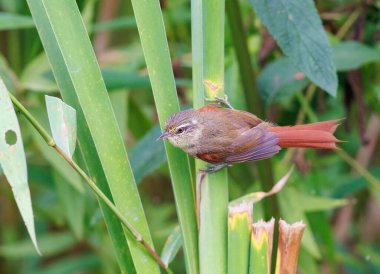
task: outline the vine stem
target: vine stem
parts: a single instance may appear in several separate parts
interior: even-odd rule
[[[69,163],[72,168],[83,178],[88,185],[103,202],[107,204],[107,205],[120,221],[131,235],[135,238],[136,241],[140,243],[159,265],[170,274],[173,273],[169,267],[164,263],[160,257],[150,245],[146,242],[142,236],[128,221],[118,210],[111,200],[99,189],[94,181],[86,174],[84,170],[79,167],[77,163],[72,160],[66,153],[57,146],[55,141],[50,135],[31,113],[21,104],[13,94],[9,92],[9,96],[12,102],[16,107],[25,117],[38,132],[42,136],[46,143],[50,146]]]

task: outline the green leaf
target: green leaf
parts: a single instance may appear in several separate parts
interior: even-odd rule
[[[63,213],[66,219],[66,220],[77,239],[82,239],[84,235],[85,207],[85,201],[86,195],[82,194],[77,191],[67,182],[65,178],[55,171],[52,171],[53,179],[62,208]]]
[[[76,143],[76,134],[77,128],[76,115],[76,111],[70,106],[64,103],[61,99],[55,97],[47,96],[46,94],[45,98],[49,121],[52,134],[54,140],[59,148],[71,159],[75,149]]]
[[[249,0],[259,17],[266,26],[285,54],[290,57],[294,65],[300,70],[315,84],[334,96],[336,95],[337,87],[338,83],[336,71],[332,58],[332,52],[324,30],[313,1],[311,0]]]
[[[151,83],[160,124],[163,127],[169,116],[175,112],[179,111],[179,105],[167,40],[161,9],[159,1],[148,1],[132,0],[132,4],[144,54]],[[195,192],[189,166],[189,160],[186,154],[169,144],[165,140],[165,146],[176,204],[178,218],[182,233],[183,238],[184,254],[187,273],[192,274],[198,273],[198,245],[197,224],[195,210]]]
[[[153,128],[136,144],[132,147],[129,153],[129,156],[131,160],[131,166],[137,182],[141,181],[143,177],[151,173],[157,169],[166,162],[166,156],[163,141],[155,141],[161,132],[159,125],[158,125]]]
[[[34,27],[34,23],[31,17],[29,16],[22,15],[10,13],[0,12],[0,31],[5,30],[19,29],[28,28],[32,28]]]
[[[128,116],[127,118],[128,106],[128,92],[125,90],[118,90],[109,94],[112,106],[121,134],[123,137],[123,139],[126,139],[128,133],[127,130],[127,122]]]
[[[367,64],[380,61],[380,51],[376,49],[355,41],[349,41],[345,42],[342,42],[333,46],[333,58],[338,71],[343,71],[355,69]]]
[[[3,55],[0,54],[0,77],[10,92],[14,92],[16,90],[16,86],[18,85],[17,79],[15,74],[10,68],[6,60]]]
[[[161,254],[161,258],[163,262],[167,265],[168,265],[173,261],[179,250],[182,246],[183,244],[181,231],[179,226],[176,226],[170,234],[166,241]]]
[[[66,274],[79,273],[92,272],[96,272],[97,269],[101,268],[101,263],[100,259],[98,255],[90,254],[86,254],[77,256],[72,256],[65,258],[60,258],[60,259],[48,264],[47,266],[42,266],[37,269],[33,274],[52,274],[50,273],[59,274]]]
[[[124,213],[128,221],[142,236],[148,244],[152,246],[152,241],[140,199],[123,142],[97,62],[92,46],[75,1],[71,0],[63,1],[27,0],[43,45],[45,49],[55,77],[64,101],[76,109],[78,117],[78,141],[83,147],[81,152],[93,179],[101,185],[101,189],[115,204],[118,210]],[[115,247],[122,272],[135,272],[134,267],[137,273],[159,273],[159,268],[155,261],[131,235],[125,228],[124,236],[127,240],[128,246],[120,235],[120,227],[113,221],[109,211],[102,202],[102,209],[106,216],[107,224]],[[131,255],[133,259],[133,264],[130,260]]]
[[[121,18],[117,18],[110,20],[101,22],[97,22],[92,26],[91,31],[91,32],[95,32],[110,31],[122,29],[131,29],[131,28],[135,29],[136,27],[136,21],[134,17],[132,16],[126,16]]]
[[[303,273],[314,274],[319,274],[318,267],[316,260],[309,254],[305,248],[301,247],[299,254],[299,260],[298,258],[299,268],[302,272]]]
[[[316,196],[308,194],[304,192],[300,191],[295,188],[290,188],[287,190],[292,197],[296,197],[295,199],[300,206],[301,209],[305,212],[311,212],[328,210],[338,208],[336,207],[341,207],[349,204],[349,200],[345,199],[334,199],[322,196]]]
[[[146,89],[150,88],[150,81],[148,75],[140,75],[134,72],[127,72],[119,70],[113,69],[102,69],[102,75],[104,79],[107,89],[111,90],[123,88],[146,88]]]
[[[41,235],[39,238],[39,245],[44,256],[53,256],[67,250],[73,246],[76,242],[73,236],[68,232],[63,232],[59,233],[53,233]],[[2,245],[0,247],[0,253],[2,257],[12,258],[37,257],[33,246],[29,240],[22,240],[19,242],[10,244]]]
[[[49,147],[37,131],[30,126],[29,127],[32,134],[32,137],[39,151],[42,155],[50,164],[54,169],[58,172],[80,193],[84,193],[85,191],[83,184],[80,177],[64,159],[53,150]],[[41,110],[37,109],[31,109],[29,110],[38,120],[44,126],[48,124],[48,120],[46,114],[42,113]]]
[[[151,85],[149,77],[146,75],[139,74],[135,72],[129,72],[113,69],[102,69],[102,73],[106,86],[108,90],[112,90],[124,88],[139,88],[150,89]],[[187,79],[176,79],[176,85],[186,87],[190,86],[191,81]]]
[[[8,91],[1,78],[0,80],[0,165],[12,189],[13,194],[31,239],[38,253],[39,253],[35,231],[34,218],[29,187],[28,185],[27,170],[25,154],[20,129],[13,105],[8,95]]]
[[[286,188],[278,194],[283,219],[290,223],[295,222],[298,220],[303,220],[306,226],[306,227],[310,227],[309,222],[308,224],[307,218],[303,209],[302,210],[302,206],[297,199],[297,196],[291,196],[294,194],[288,190],[291,188]],[[305,248],[313,257],[317,259],[321,258],[321,254],[318,246],[314,239],[310,229],[305,229],[303,237],[302,244]]]
[[[284,100],[299,91],[304,89],[307,85],[309,81],[308,80],[303,73],[296,69],[288,57],[278,59],[273,62],[269,63],[262,71],[259,76],[257,80],[260,92],[261,98],[265,105],[268,105],[273,102],[278,102]]]
[[[41,92],[55,92],[59,90],[55,82],[47,57],[45,53],[41,53],[36,57],[29,63],[27,65],[23,70],[21,74],[20,81],[23,87],[23,88],[34,91]]]
[[[283,214],[283,218],[290,222],[293,222],[301,219],[305,222],[307,227],[311,227],[307,220],[305,213],[332,209],[346,205],[347,205],[348,201],[344,199],[334,199],[323,197],[319,197],[310,195],[304,192],[302,192],[293,187],[289,187],[284,189],[279,194],[280,201],[281,207],[281,211]],[[310,229],[305,229],[302,244],[305,248],[313,257],[317,259],[321,257],[320,251],[318,246],[314,239]]]

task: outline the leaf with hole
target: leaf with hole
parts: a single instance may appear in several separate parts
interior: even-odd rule
[[[49,96],[45,96],[46,105],[48,114],[49,122],[52,134],[55,141],[58,147],[71,159],[75,149],[76,143],[76,134],[77,128],[76,113],[75,109],[68,105],[64,103],[61,99],[54,97]]]
[[[8,91],[2,80],[0,78],[0,165],[10,185],[11,185],[13,194],[31,239],[38,253],[39,253],[35,232],[34,217],[32,208],[30,192],[28,182],[26,162],[24,149],[17,117],[10,99],[8,95]]]

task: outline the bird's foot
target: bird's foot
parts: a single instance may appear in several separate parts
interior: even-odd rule
[[[211,164],[205,165],[207,166],[203,169],[200,169],[200,172],[207,173],[214,173],[228,166],[228,164],[224,163],[220,164]]]
[[[216,96],[213,98],[205,98],[206,101],[211,102],[217,103],[225,107],[230,109],[234,109],[230,103],[228,101],[228,97],[225,93],[224,98],[221,98]]]

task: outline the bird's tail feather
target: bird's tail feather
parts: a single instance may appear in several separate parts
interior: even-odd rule
[[[336,143],[341,141],[336,138],[333,134],[339,125],[341,120],[332,120],[328,121],[314,123],[302,125],[291,126],[273,127],[269,127],[268,131],[275,133],[279,139],[279,146],[283,148],[290,147],[310,148],[329,149],[333,149],[337,148]]]

